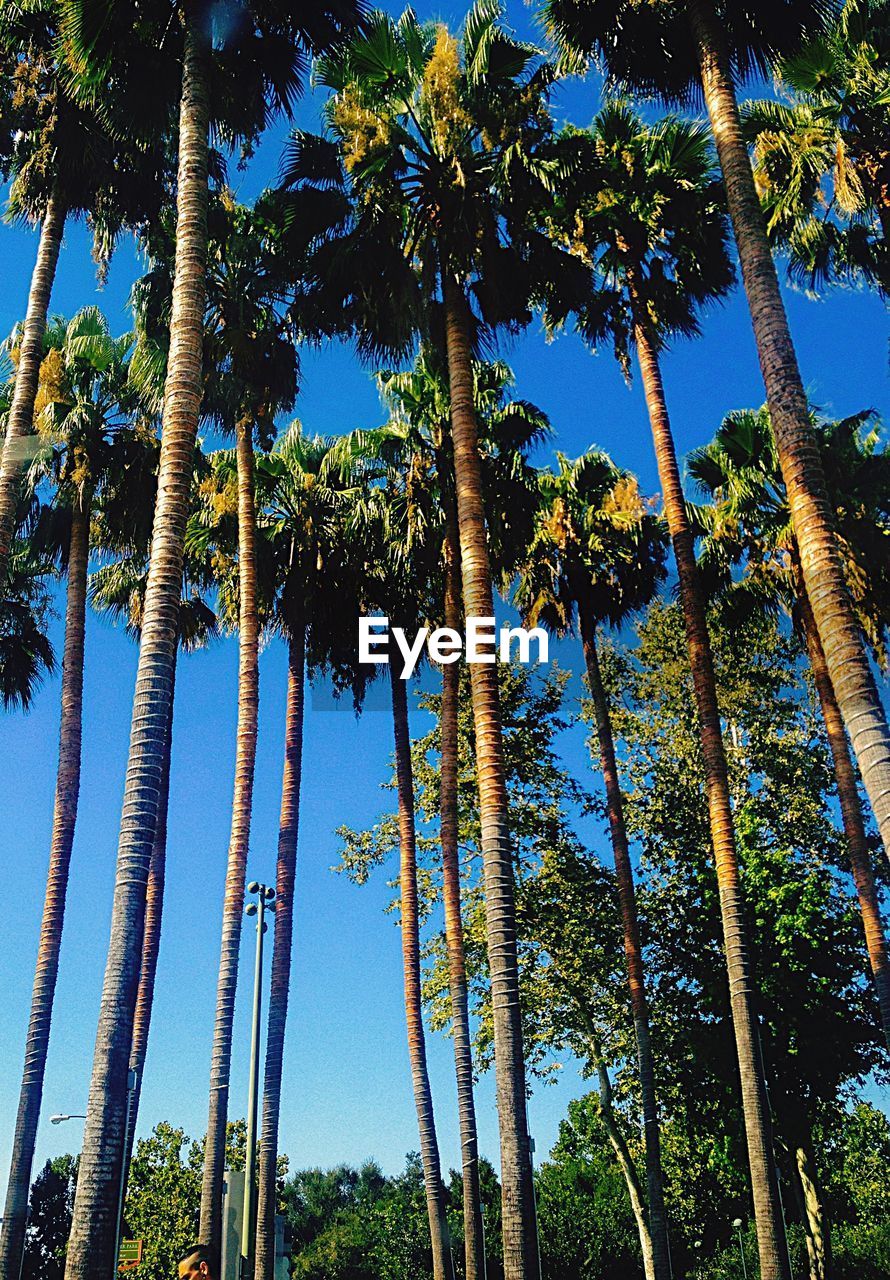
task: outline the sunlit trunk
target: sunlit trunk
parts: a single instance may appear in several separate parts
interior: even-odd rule
[[[65,1280],[95,1280],[112,1275],[117,1203],[124,1151],[127,1084],[143,940],[147,884],[169,735],[186,524],[202,389],[202,356],[207,229],[209,106],[209,53],[199,13],[187,5],[180,117],[176,252],[157,497],[138,666],[118,854],[111,931],[71,1231],[66,1258]]]
[[[488,956],[491,979],[496,1088],[500,1135],[504,1280],[540,1280],[536,1217],[529,1136],[526,1117],[526,1082],[519,987],[513,869],[497,671],[492,651],[492,662],[477,662],[470,665],[484,872]],[[494,618],[493,595],[484,513],[470,339],[470,313],[461,286],[447,274],[444,281],[446,337],[465,618]]]

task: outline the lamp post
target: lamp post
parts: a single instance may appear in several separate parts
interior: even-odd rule
[[[121,1157],[121,1165],[115,1235],[112,1277],[118,1274],[124,1208],[126,1193],[126,1185],[129,1169],[129,1161],[130,1139],[133,1120],[134,1099],[139,1083],[139,1073],[137,1069],[130,1069],[128,1073],[128,1081],[124,1136],[124,1140]]]
[[[263,936],[267,927],[264,917],[267,910],[274,911],[275,890],[253,880],[248,886],[248,893],[256,896],[257,900],[246,905],[246,915],[257,917],[257,932],[250,1057],[243,1214],[241,1249],[241,1273],[243,1280],[248,1280],[251,1274],[251,1262],[254,1254],[255,1210],[254,1178],[255,1174],[255,1155],[258,1109],[258,1086],[260,1051],[260,1031],[263,954]]]
[[[743,1280],[747,1280],[747,1272],[742,1232],[743,1223],[741,1218],[738,1218],[733,1221],[733,1226],[738,1234],[740,1253],[742,1265]]]
[[[86,1118],[85,1114],[75,1114],[59,1113],[50,1117],[50,1121],[53,1125],[57,1125],[63,1122],[74,1119],[84,1119]]]

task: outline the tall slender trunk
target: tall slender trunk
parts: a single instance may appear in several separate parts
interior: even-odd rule
[[[580,627],[598,739],[615,867],[637,1053],[643,1113],[649,1221],[655,1280],[669,1280],[672,1272],[664,1196],[659,1122],[643,962],[633,877],[608,699],[602,680],[596,642],[596,625],[586,604],[581,601]]]
[[[797,607],[829,742],[853,878],[860,906],[869,960],[871,965],[885,1039],[890,1052],[890,965],[880,906],[854,768],[842,719],[802,577],[797,575]]]
[[[49,304],[64,232],[66,209],[59,195],[54,190],[49,198],[41,228],[37,257],[32,276],[16,372],[12,403],[8,412],[0,466],[0,581],[5,579],[10,549],[15,533],[20,478],[29,457],[29,439],[34,433],[33,418]]]
[[[687,7],[698,54],[705,98],[719,157],[782,471],[807,590],[832,681],[888,857],[890,853],[890,730],[847,589],[817,444],[810,423],[807,402],[741,127],[730,60],[712,0],[691,0]]]
[[[237,738],[231,827],[226,874],[215,1022],[211,1057],[208,1125],[205,1143],[200,1218],[200,1238],[219,1250],[222,1225],[222,1199],[232,1040],[245,883],[250,834],[257,739],[259,695],[258,647],[259,638],[256,573],[256,505],[252,429],[253,417],[240,416],[236,424],[236,444],[238,487],[239,591],[239,661]]]
[[[434,1280],[451,1280],[453,1273],[438,1145],[436,1136],[432,1097],[428,1074],[422,1013],[422,1006],[414,794],[406,683],[399,675],[395,663],[390,663],[397,786],[400,859],[400,902],[405,1004],[408,1046],[430,1230]]]
[[[305,623],[299,618],[290,637],[283,779],[279,829],[273,950],[263,1096],[263,1109],[259,1167],[259,1195],[255,1260],[255,1280],[274,1280],[275,1254],[276,1179],[283,1056],[291,969],[295,875],[299,829],[305,678]]]
[[[659,365],[657,346],[636,296],[635,283],[631,275],[636,345],[653,436],[665,509],[678,572],[679,586],[701,739],[712,845],[717,875],[729,989],[737,1053],[761,1270],[761,1280],[790,1280],[763,1069],[758,1046],[758,1027],[754,1009],[755,993],[749,958],[745,906],[735,842],[726,760],[722,736],[711,648],[696,560]]]
[[[169,747],[170,712],[182,582],[183,548],[202,388],[202,351],[207,235],[207,184],[209,116],[208,50],[200,16],[191,5],[187,6],[180,125],[176,252],[158,489],[136,685],[120,835],[111,932],[71,1232],[66,1259],[65,1280],[92,1280],[112,1274],[117,1202],[123,1158],[127,1080],[143,941],[147,881],[154,838],[164,763]]]
[[[135,1086],[131,1102],[131,1125],[125,1150],[123,1179],[125,1196],[135,1137],[135,1126],[138,1114],[152,1013],[161,933],[165,884],[166,854],[176,666],[176,655],[174,655],[173,679],[174,693],[169,712],[168,749],[162,767],[155,832],[149,866],[140,974],[135,1008],[129,1068],[135,1075]]]
[[[496,661],[493,642],[489,660],[470,665],[484,871],[487,941],[491,980],[497,1102],[500,1134],[504,1280],[540,1280],[536,1217],[530,1145],[526,1115],[526,1085],[518,970],[513,866]],[[465,619],[494,618],[493,594],[484,515],[470,339],[470,313],[462,287],[446,272],[444,282],[446,336]]]
[[[458,731],[460,670],[457,662],[442,666],[440,793],[440,835],[442,848],[444,912],[462,1160],[465,1280],[485,1280],[486,1267],[476,1119],[474,1099],[472,1053],[462,919],[460,871],[458,848]],[[444,552],[444,622],[446,627],[461,631],[460,552],[456,512],[452,500],[447,507]]]
[[[819,1186],[811,1144],[807,1138],[794,1146],[794,1174],[799,1185],[811,1280],[831,1280],[831,1255],[829,1225],[825,1214],[822,1194]]]
[[[81,766],[83,679],[89,538],[89,498],[84,498],[73,508],[69,545],[64,651],[62,671],[60,739],[50,854],[23,1073],[0,1242],[0,1277],[4,1280],[19,1280],[23,1255],[32,1165],[39,1119],[61,945],[70,863],[78,806]]]

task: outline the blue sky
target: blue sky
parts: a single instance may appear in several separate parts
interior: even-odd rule
[[[392,736],[387,714],[373,703],[361,721],[322,700],[308,711],[296,911],[296,940],[280,1141],[295,1167],[376,1156],[391,1171],[418,1145],[404,1036],[399,938],[393,919],[382,911],[391,895],[381,874],[361,889],[330,873],[339,853],[334,829],[344,822],[357,829],[375,818],[387,798],[378,788],[387,775]],[[181,662],[178,675],[164,934],[139,1129],[143,1133],[165,1118],[195,1136],[203,1133],[234,756],[237,645],[230,639]],[[51,1127],[49,1115],[85,1109],[106,946],[137,651],[121,631],[91,616],[87,632],[83,782],[37,1161],[80,1146],[80,1122]],[[0,752],[5,763],[0,848],[7,874],[0,879],[0,966],[4,992],[0,1018],[0,1169],[5,1177],[16,1107],[51,825],[59,710],[57,678],[46,684],[32,713],[0,720]],[[647,493],[659,488],[640,387],[628,388],[609,353],[593,358],[570,336],[548,344],[537,324],[501,352],[515,368],[518,394],[543,406],[554,424],[554,447],[574,456],[595,442],[637,473]],[[888,410],[886,313],[872,296],[845,291],[819,304],[790,292],[786,299],[806,385],[814,402],[838,417],[866,407]],[[663,370],[679,449],[683,454],[708,440],[727,410],[760,404],[763,394],[745,304],[738,293],[705,317],[703,338],[667,354]],[[376,424],[382,417],[374,386],[346,347],[305,353],[298,414],[308,430],[330,433]],[[274,879],[286,668],[282,646],[273,641],[261,658],[261,716],[250,877]],[[129,244],[120,247],[104,291],[97,293],[86,230],[72,225],[67,233],[51,308],[66,315],[96,300],[117,332],[127,329],[126,296],[140,266]],[[37,238],[26,229],[1,226],[0,332],[6,333],[24,312]],[[452,1167],[460,1163],[450,1041],[430,1036],[430,1064],[443,1161]],[[569,1099],[587,1088],[569,1064],[556,1085],[536,1090],[529,1112],[540,1154],[551,1146]],[[232,1080],[232,1116],[244,1113],[252,933],[245,929]],[[283,129],[271,133],[246,174],[231,174],[240,198],[248,199],[274,176]],[[583,125],[596,110],[596,86],[576,82],[557,91],[556,113]],[[492,1080],[479,1085],[480,1146],[493,1159],[498,1153]],[[565,742],[567,761],[583,775],[588,763],[579,732]],[[509,16],[525,34],[529,10],[511,3]],[[563,663],[579,659],[571,645],[560,652]],[[311,124],[314,103],[308,99],[300,114]]]

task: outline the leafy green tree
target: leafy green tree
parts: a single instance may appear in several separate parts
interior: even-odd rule
[[[831,773],[820,725],[799,693],[798,652],[769,620],[757,615],[746,624],[722,627],[713,619],[717,679],[732,744],[728,759],[757,990],[758,1038],[770,1091],[772,1126],[781,1148],[787,1149],[786,1176],[806,1203],[802,1222],[809,1239],[828,1241],[828,1225],[818,1191],[821,1161],[813,1138],[821,1116],[881,1062],[881,1049],[876,1034],[874,993],[863,972],[856,910],[843,869],[843,843],[830,815]],[[703,1156],[710,1146],[716,1160],[739,1112],[728,1023],[729,994],[718,963],[717,926],[720,899],[709,857],[703,767],[689,699],[690,677],[677,608],[659,603],[650,607],[635,650],[615,655],[609,678],[623,693],[615,711],[616,734],[625,756],[628,828],[641,845],[646,878],[640,906],[648,925],[650,971],[655,977],[653,1038],[659,1051],[666,1111],[677,1116]]]
[[[77,1159],[70,1155],[63,1155],[47,1162],[31,1186],[28,1214],[28,1226],[25,1239],[22,1269],[22,1280],[62,1280],[64,1268],[64,1257],[70,1226],[77,1171]]]
[[[822,283],[863,279],[886,295],[890,290],[890,172],[886,144],[890,118],[890,75],[886,66],[890,47],[890,25],[885,0],[845,0],[829,28],[813,37],[798,51],[777,66],[782,97],[743,104],[742,117],[745,133],[754,145],[754,174],[772,241],[788,252],[792,275],[812,289]]]

